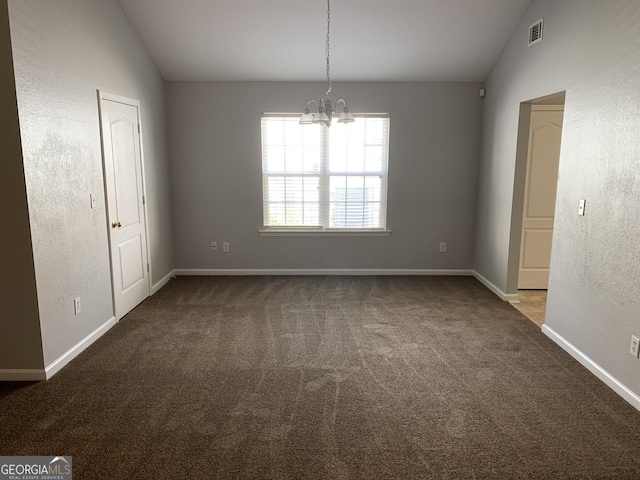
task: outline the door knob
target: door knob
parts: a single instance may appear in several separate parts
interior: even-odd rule
[[[112,222],[112,228],[121,227],[121,222]]]

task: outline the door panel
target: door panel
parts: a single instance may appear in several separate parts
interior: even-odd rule
[[[526,205],[525,218],[529,219],[536,218],[554,219],[556,196],[561,138],[562,128],[550,118],[543,124],[532,131],[532,162],[527,186],[528,194]],[[538,118],[540,113],[548,113],[546,112],[534,112]]]
[[[548,229],[536,229],[534,230],[524,230],[524,253],[522,263],[522,267],[526,269],[549,269],[552,239],[553,231]]]
[[[114,181],[116,193],[116,214],[118,219],[124,227],[140,223],[140,214],[139,203],[140,193],[138,189],[139,182],[137,165],[136,150],[137,124],[132,124],[128,118],[114,120],[111,126],[111,136],[113,145],[114,175]]]
[[[142,240],[140,236],[136,236],[123,242],[118,245],[120,266],[121,272],[123,293],[140,281],[144,281],[145,277],[144,273],[145,267],[143,252]]]
[[[526,176],[519,275],[518,289],[547,289],[548,283],[553,231],[563,119],[563,111],[556,108],[545,110],[539,108],[532,110],[529,137],[529,146]]]
[[[119,320],[150,295],[145,217],[143,197],[142,163],[138,122],[138,107],[134,104],[101,98],[101,115],[103,138],[105,181],[107,197],[108,224],[111,255],[115,316]]]

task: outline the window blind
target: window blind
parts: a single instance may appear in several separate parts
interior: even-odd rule
[[[262,116],[263,198],[264,228],[349,229],[385,229],[386,224],[389,133],[389,115],[356,115],[357,122],[347,124],[334,123],[329,128],[319,125],[298,125],[299,116],[270,114]]]

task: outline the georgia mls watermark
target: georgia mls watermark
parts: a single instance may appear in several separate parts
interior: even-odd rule
[[[0,457],[0,480],[72,480],[72,457],[54,456],[56,457],[46,456]]]

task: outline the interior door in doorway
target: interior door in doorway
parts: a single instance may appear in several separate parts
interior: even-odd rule
[[[548,285],[554,221],[563,119],[563,105],[533,105],[531,115],[525,191],[518,289],[547,289]]]
[[[139,120],[139,107],[136,100],[122,99],[113,95],[101,94],[101,117],[103,138],[104,168],[111,261],[115,316],[119,320],[150,295],[148,256],[143,188],[143,175]]]

